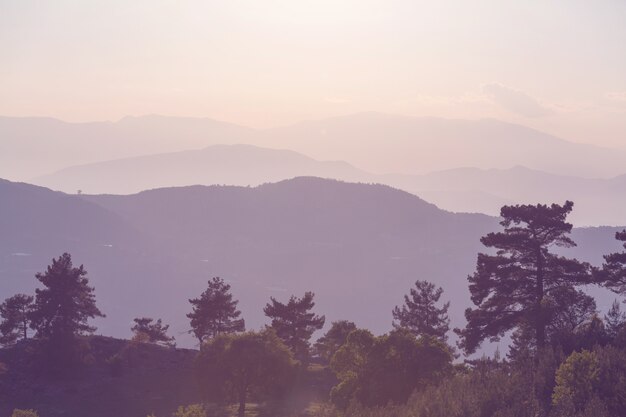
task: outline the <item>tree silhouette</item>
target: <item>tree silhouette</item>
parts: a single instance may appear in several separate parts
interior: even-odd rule
[[[309,356],[309,341],[313,333],[323,327],[325,322],[325,316],[318,316],[311,312],[315,304],[313,300],[315,294],[311,292],[306,292],[302,298],[291,296],[287,304],[280,303],[271,296],[271,302],[266,305],[264,309],[265,315],[272,319],[271,326],[276,332],[276,333],[292,351],[296,359],[307,363]]]
[[[221,334],[245,331],[245,323],[243,318],[239,318],[241,313],[237,308],[238,301],[234,300],[230,290],[231,286],[218,277],[215,277],[208,282],[208,288],[203,292],[199,298],[188,300],[192,305],[193,311],[186,316],[190,319],[191,330],[189,331],[199,340],[201,348],[203,342],[208,338],[213,338]]]
[[[238,417],[244,417],[246,409],[246,403],[249,398],[262,399],[271,398],[287,389],[293,374],[295,363],[289,350],[270,328],[260,332],[250,332],[239,334],[222,334],[209,341],[198,357],[196,367],[199,372],[199,378],[205,393],[214,400],[232,400],[238,404]]]
[[[36,290],[36,295],[32,313],[30,314],[31,326],[36,332],[36,337],[44,341],[49,359],[49,365],[61,370],[65,365],[75,363],[80,353],[76,337],[81,335],[93,333],[96,328],[88,324],[88,320],[98,317],[105,317],[96,305],[94,288],[89,286],[87,272],[82,265],[74,268],[70,253],[65,253],[57,259],[52,259],[52,264],[48,266],[45,273],[37,273],[36,278],[43,284],[44,288]]]
[[[30,322],[30,316],[33,305],[34,297],[23,294],[18,294],[6,299],[0,306],[0,318],[3,320],[0,323],[0,344],[9,345],[14,343],[21,338],[24,340],[28,338],[28,329]]]
[[[141,338],[144,337],[148,343],[162,344],[168,346],[174,346],[174,342],[175,338],[167,336],[167,332],[169,328],[169,325],[163,325],[161,319],[157,319],[156,322],[151,318],[143,317],[143,318],[134,318],[135,325],[131,329],[137,338]]]
[[[568,200],[564,205],[526,205],[504,206],[501,210],[503,231],[488,234],[480,239],[484,246],[496,249],[495,254],[482,253],[478,255],[476,272],[468,277],[472,302],[476,305],[475,309],[468,308],[465,313],[468,323],[465,329],[456,331],[461,336],[460,345],[468,354],[474,352],[484,339],[496,340],[510,330],[526,326],[532,331],[532,338],[539,349],[544,348],[546,341],[546,328],[568,306],[578,298],[588,297],[575,287],[592,282],[590,266],[575,259],[569,259],[550,252],[551,246],[568,247],[575,246],[575,242],[568,236],[573,226],[565,221],[574,204]]]
[[[615,292],[626,296],[626,251],[615,253],[604,256],[605,262],[600,272],[599,270],[600,280],[604,281],[604,285]],[[626,230],[622,230],[621,232],[616,232],[615,237],[618,241],[624,242],[623,245],[626,249]]]
[[[618,300],[614,300],[611,307],[607,313],[604,317],[604,320],[608,337],[615,338],[624,327],[626,324],[626,313],[622,312],[620,304]]]
[[[331,362],[331,368],[336,375],[339,382],[331,391],[331,401],[340,408],[346,408],[353,399],[367,406],[382,406],[391,402],[397,404],[405,403],[413,392],[431,383],[435,383],[451,371],[452,356],[448,347],[436,338],[428,337],[417,338],[406,329],[396,329],[386,335],[375,337],[368,330],[359,329],[350,333],[346,342],[334,355]]]
[[[357,329],[355,323],[345,320],[338,321],[332,322],[331,327],[323,336],[318,339],[314,345],[314,351],[325,361],[329,363],[335,353],[346,341],[349,334],[353,331]]]
[[[404,328],[408,330],[416,336],[433,336],[444,342],[447,341],[447,333],[449,329],[450,320],[447,314],[450,304],[449,302],[444,303],[441,307],[436,307],[443,292],[442,287],[436,288],[434,284],[427,281],[419,280],[415,282],[415,288],[410,289],[410,295],[404,295],[405,304],[401,308],[396,306],[392,312],[394,320],[393,325],[394,328]]]

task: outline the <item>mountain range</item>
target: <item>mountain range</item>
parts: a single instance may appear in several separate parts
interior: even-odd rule
[[[523,126],[492,120],[466,120],[406,117],[374,113],[361,113],[352,115],[299,123],[289,126],[266,129],[251,129],[209,119],[155,116],[127,117],[115,122],[68,123],[53,119],[0,117],[0,177],[24,181],[71,166],[137,156],[197,149],[219,144],[248,144],[275,149],[289,149],[322,161],[347,161],[364,170],[375,173],[425,174],[434,171],[466,167],[489,169],[505,169],[518,165],[555,174],[586,177],[611,177],[624,174],[626,151],[570,142]]]
[[[466,276],[473,271],[480,237],[498,227],[496,218],[478,214],[458,214],[445,211],[411,194],[384,185],[356,184],[310,177],[303,177],[254,187],[222,186],[198,186],[156,189],[131,195],[69,195],[24,183],[0,182],[0,211],[0,293],[6,297],[17,291],[32,292],[36,284],[33,274],[44,269],[51,259],[69,250],[76,263],[84,263],[94,285],[99,305],[108,317],[97,321],[101,333],[128,337],[131,320],[138,316],[157,316],[172,324],[173,333],[183,345],[193,343],[185,333],[188,327],[185,315],[189,309],[187,299],[199,295],[211,276],[221,276],[231,284],[249,328],[257,328],[267,322],[261,309],[272,295],[280,300],[312,290],[316,293],[316,311],[331,320],[348,319],[379,333],[391,328],[391,308],[400,303],[416,279],[427,279],[445,288],[444,299],[452,301],[450,314],[454,325],[463,326],[463,310],[470,304]],[[616,228],[577,228],[573,236],[580,245],[566,253],[598,264],[603,253],[620,250],[613,236]],[[599,292],[601,307],[612,302],[612,296]]]
[[[460,168],[421,175],[378,175],[367,172],[341,161],[319,161],[293,151],[262,148],[250,145],[214,145],[203,149],[121,159],[71,167],[32,180],[36,184],[73,194],[78,190],[92,194],[110,193],[117,194],[130,194],[149,189],[175,186],[223,184],[228,185],[253,186],[301,176],[312,176],[357,182],[386,184],[410,192],[448,211],[485,213],[496,216],[504,204],[547,203],[573,200],[577,207],[571,218],[577,226],[626,225],[626,175],[605,179],[558,175],[519,166],[507,169]]]

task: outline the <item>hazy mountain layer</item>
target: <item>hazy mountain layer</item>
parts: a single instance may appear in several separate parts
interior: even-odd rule
[[[0,201],[11,203],[0,205],[0,233],[3,237],[0,247],[0,289],[5,297],[17,291],[31,291],[35,284],[34,273],[43,270],[51,258],[66,250],[72,253],[76,262],[85,264],[95,286],[99,303],[108,317],[98,322],[100,329],[105,334],[128,336],[131,319],[137,316],[158,316],[171,323],[177,338],[187,340],[182,334],[187,328],[188,299],[202,292],[210,276],[221,276],[230,281],[250,329],[266,323],[261,310],[271,295],[280,299],[309,290],[316,292],[317,311],[327,315],[328,320],[350,319],[377,332],[389,330],[392,310],[417,278],[434,281],[446,289],[445,298],[452,301],[451,315],[455,325],[463,325],[462,312],[469,303],[466,276],[473,271],[477,253],[481,248],[478,238],[497,227],[497,219],[483,215],[448,213],[410,194],[381,185],[352,184],[313,178],[298,178],[293,180],[251,188],[244,187],[202,186],[160,189],[127,196],[70,196],[25,184],[1,182]],[[596,263],[602,254],[618,249],[611,228],[578,230],[576,236],[580,246],[571,252]]]
[[[153,155],[115,160],[66,168],[52,174],[36,178],[35,183],[72,194],[79,190],[92,194],[112,193],[117,194],[130,194],[149,189],[176,186],[224,184],[229,185],[254,186],[269,182],[274,182],[301,176],[312,176],[353,181],[363,181],[374,176],[359,170],[344,162],[321,162],[292,151],[261,148],[249,145],[213,145],[203,149]]]
[[[624,174],[626,152],[569,142],[523,126],[491,120],[464,120],[402,117],[371,113],[361,114],[299,123],[291,126],[262,130],[255,130],[207,119],[179,118],[157,116],[129,117],[116,122],[101,122],[76,124],[41,118],[0,118],[0,177],[28,180],[69,166],[135,156],[202,148],[210,145],[243,143],[272,148],[290,149],[320,160],[346,160],[365,170],[378,173],[424,174],[432,171],[469,166],[481,168],[507,168],[518,165],[553,173],[586,177],[606,177]]]
[[[460,212],[475,212],[498,216],[501,206],[506,204],[563,202],[569,199],[577,204],[571,219],[578,226],[618,225],[626,224],[626,175],[609,179],[592,179],[552,174],[523,167],[483,170],[475,168],[462,168],[421,175],[375,175],[358,169],[344,162],[322,162],[292,151],[268,149],[247,145],[214,145],[201,150],[162,154],[123,159],[66,168],[53,174],[37,178],[35,183],[72,194],[79,190],[92,194],[108,193],[119,194],[135,193],[143,190],[170,186],[205,185],[216,184],[250,186],[302,176],[313,176],[371,183],[383,183],[413,193],[445,210]]]

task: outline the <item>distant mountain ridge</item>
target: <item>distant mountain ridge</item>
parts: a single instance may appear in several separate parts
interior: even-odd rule
[[[593,179],[553,174],[520,166],[507,169],[494,169],[462,168],[434,172],[423,175],[376,175],[359,169],[343,161],[318,161],[293,151],[262,148],[250,145],[213,145],[200,150],[138,157],[72,167],[35,179],[33,183],[74,194],[78,190],[92,194],[129,194],[148,189],[177,186],[217,184],[251,186],[303,176],[313,176],[355,182],[387,184],[419,196],[443,209],[456,212],[475,212],[497,216],[502,205],[511,204],[560,202],[573,199],[577,207],[571,218],[577,226],[626,225],[626,175],[606,179]]]
[[[54,189],[72,193],[80,189],[84,192],[94,194],[110,193],[117,194],[130,194],[149,189],[178,186],[223,184],[230,185],[256,186],[268,182],[274,182],[299,176],[313,176],[354,181],[359,181],[370,175],[342,161],[318,161],[293,151],[262,148],[251,145],[237,144],[235,145],[212,145],[203,149],[128,158],[70,167],[35,179],[35,183]]]
[[[494,120],[465,120],[407,117],[371,113],[360,114],[303,122],[288,126],[261,130],[251,129],[210,119],[155,116],[129,117],[116,122],[68,123],[46,118],[18,118],[0,117],[0,177],[27,180],[70,166],[130,157],[203,148],[211,145],[244,143],[262,147],[288,149],[307,155],[318,160],[345,160],[369,172],[380,173],[424,174],[429,172],[466,166],[503,169],[518,165],[552,173],[585,177],[609,177],[625,174],[626,151],[569,142],[530,128]]]
[[[129,336],[131,319],[138,316],[163,317],[183,345],[193,343],[185,333],[189,328],[185,315],[189,309],[187,299],[199,295],[211,276],[221,276],[231,284],[250,329],[266,324],[261,309],[272,295],[282,300],[310,289],[316,293],[317,311],[326,315],[328,320],[349,319],[376,332],[385,332],[391,327],[391,309],[398,304],[416,279],[426,279],[444,287],[446,300],[452,300],[451,315],[454,325],[463,325],[463,311],[469,304],[466,276],[474,270],[477,252],[482,249],[478,238],[498,227],[496,218],[477,214],[457,214],[444,211],[411,194],[382,185],[357,184],[306,177],[254,187],[198,186],[159,189],[126,196],[102,195],[72,196],[29,185],[6,182],[0,183],[0,201],[12,203],[0,205],[0,293],[31,292],[35,284],[33,276],[63,251],[71,251],[76,263],[84,263],[91,276],[99,304],[108,317],[96,322],[103,333],[116,336]],[[599,263],[602,254],[620,249],[613,237],[615,228],[576,229],[579,247],[568,251],[583,259]]]

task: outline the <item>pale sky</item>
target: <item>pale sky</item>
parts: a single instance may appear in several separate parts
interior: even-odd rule
[[[186,0],[52,1],[0,0],[0,116],[48,116],[70,121],[116,120],[126,115],[156,114],[207,117],[254,127],[266,127],[363,111],[376,111],[408,115],[474,119],[492,117],[533,127],[576,141],[626,148],[626,0],[571,0],[535,1],[479,0],[468,1],[368,0]]]

